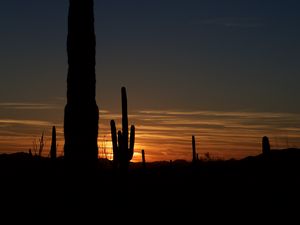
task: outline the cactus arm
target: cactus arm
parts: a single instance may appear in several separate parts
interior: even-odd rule
[[[133,125],[131,126],[130,137],[130,148],[128,149],[129,153],[128,151],[128,156],[129,160],[131,160],[133,156],[134,152],[135,135],[135,126]]]

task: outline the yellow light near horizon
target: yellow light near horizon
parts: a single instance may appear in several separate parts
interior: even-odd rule
[[[132,162],[142,162],[141,149],[145,150],[147,162],[167,160],[165,161],[180,159],[191,160],[192,155],[191,151],[191,137],[193,134],[196,138],[196,149],[200,157],[209,152],[212,157],[217,157],[225,159],[235,158],[237,159],[252,155],[256,155],[261,153],[261,138],[266,135],[269,137],[272,149],[276,149],[300,146],[300,114],[287,114],[234,112],[202,111],[189,112],[169,111],[157,111],[147,112],[139,111],[129,116],[131,122],[136,126],[134,155]],[[13,152],[27,152],[31,148],[33,151],[33,141],[36,140],[37,144],[41,134],[41,130],[40,126],[45,124],[37,124],[36,121],[26,120],[7,120],[0,120],[0,152],[6,153]],[[112,147],[110,129],[110,118],[115,118],[117,115],[107,113],[106,118],[100,117],[102,119],[99,128],[98,146],[99,148],[99,158],[107,158],[112,161]],[[58,125],[57,133],[58,154],[62,157],[64,145],[63,127]],[[50,128],[47,127],[44,138],[46,142],[42,156],[48,157],[51,143],[51,135]],[[116,120],[118,127],[120,131],[121,122]]]
[[[98,140],[98,158],[106,158],[110,160],[114,159],[113,158],[112,142],[106,140],[104,145],[104,142],[100,140]],[[133,159],[130,161],[135,162],[141,162],[142,160],[141,151],[147,149],[147,147],[145,144],[141,145],[140,143],[135,143],[134,148],[134,152]],[[105,154],[104,152],[105,150]]]

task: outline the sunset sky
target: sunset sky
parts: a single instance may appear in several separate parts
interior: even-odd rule
[[[120,128],[121,104],[121,86],[127,87],[129,123],[136,125],[136,148],[135,161],[140,161],[140,149],[145,149],[147,161],[183,159],[191,160],[191,143],[192,135],[196,136],[197,150],[202,158],[207,151],[215,158],[240,158],[261,153],[261,139],[265,135],[270,138],[272,148],[300,147],[300,7],[300,0],[122,0],[95,0],[95,24],[97,40],[97,64],[96,68],[97,90],[97,103],[100,110],[99,143],[101,158],[105,149],[109,159],[111,151],[109,120],[117,119],[117,127]],[[29,150],[45,130],[46,139],[45,156],[49,154],[51,129],[53,125],[57,126],[59,156],[63,154],[63,119],[66,100],[67,56],[66,49],[68,0],[0,0],[0,153],[8,153]]]

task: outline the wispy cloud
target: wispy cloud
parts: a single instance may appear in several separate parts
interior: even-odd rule
[[[216,17],[212,18],[206,18],[201,20],[199,24],[208,25],[221,26],[225,27],[238,28],[254,28],[261,27],[264,25],[260,19],[259,18],[241,17]]]
[[[148,161],[158,160],[191,159],[191,136],[196,135],[198,153],[203,156],[204,152],[210,152],[211,155],[226,158],[241,158],[250,155],[255,155],[261,153],[261,137],[267,135],[270,139],[272,148],[300,147],[300,114],[286,113],[234,111],[213,111],[197,110],[193,111],[171,110],[142,110],[138,111],[129,111],[129,125],[133,123],[136,127],[136,142],[134,159],[140,162],[140,153],[141,149],[145,149]],[[31,147],[33,137],[38,138],[44,128],[50,128],[47,134],[50,138],[50,129],[52,125],[49,121],[41,120],[31,120],[6,118],[0,120],[0,151],[5,151],[8,149],[27,149]],[[100,110],[99,138],[98,142],[102,156],[105,148],[106,156],[111,154],[110,120],[115,118],[117,129],[121,129],[121,114],[105,110]],[[60,151],[63,152],[63,122],[62,120],[57,130],[57,138],[60,142]]]
[[[103,109],[99,110],[100,115],[101,114],[104,114],[105,115],[110,113],[110,111],[108,110]]]
[[[197,138],[198,151],[200,155],[206,152],[225,158],[229,158],[233,157],[238,158],[259,154],[261,150],[261,138],[265,135],[269,136],[273,147],[278,148],[286,147],[286,139],[288,138],[291,146],[300,146],[300,115],[291,113],[258,112],[236,111],[210,111],[200,110],[192,111],[170,110],[143,110],[134,112],[129,115],[129,122],[136,124],[136,132],[137,152],[141,149],[146,149],[148,157],[154,160],[165,159],[174,159],[178,157],[186,159],[190,159],[191,138],[194,134]],[[101,133],[106,135],[106,141],[110,142],[110,133],[109,120],[106,121],[102,116]],[[118,128],[121,129],[120,115],[116,114],[105,114],[106,119],[116,118]],[[138,153],[135,157],[139,157]]]
[[[10,109],[27,110],[43,110],[54,109],[58,107],[57,105],[51,104],[36,103],[14,102],[0,102],[0,108],[3,109]]]
[[[23,120],[7,119],[0,119],[0,126],[1,124],[12,125],[18,125],[35,126],[51,126],[51,123],[47,121],[31,120]]]

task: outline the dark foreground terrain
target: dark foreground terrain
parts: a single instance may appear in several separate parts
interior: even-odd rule
[[[3,221],[19,221],[18,224],[30,224],[34,223],[43,224],[128,224],[128,222],[136,224],[167,224],[171,223],[180,224],[213,224],[221,222],[227,224],[237,223],[242,224],[265,223],[299,224],[300,210],[300,150],[296,149],[274,150],[267,158],[261,155],[240,160],[216,161],[199,161],[195,165],[182,161],[148,163],[146,169],[142,168],[141,164],[131,164],[128,174],[124,175],[113,170],[109,161],[101,159],[95,169],[89,166],[79,165],[74,166],[68,165],[61,159],[54,161],[31,157],[23,153],[0,156],[1,192],[1,215],[0,224],[12,224]]]

